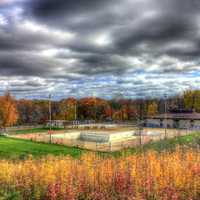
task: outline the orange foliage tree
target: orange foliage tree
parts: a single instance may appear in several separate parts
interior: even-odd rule
[[[86,97],[88,98],[84,98],[80,99],[79,104],[79,113],[81,117],[81,118],[86,119],[92,119],[97,120],[108,117],[107,115],[108,113],[109,105],[107,101],[103,99],[96,97]]]
[[[74,98],[67,98],[69,99],[64,99],[60,101],[59,106],[59,113],[57,117],[58,119],[67,120],[73,120],[77,119],[77,100]]]
[[[5,95],[0,97],[0,122],[1,128],[6,128],[4,127],[10,126],[15,124],[18,118],[18,113],[16,107],[16,103],[15,99],[11,96],[9,92],[6,92]]]
[[[153,102],[149,104],[147,110],[147,115],[152,116],[157,114],[158,112],[158,106],[156,102]]]

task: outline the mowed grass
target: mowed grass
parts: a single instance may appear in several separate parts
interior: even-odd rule
[[[17,139],[0,136],[0,159],[24,159],[31,155],[35,158],[39,158],[44,156],[51,155],[57,156],[62,155],[69,155],[75,158],[79,158],[83,153],[89,152],[89,151],[81,149],[74,147],[68,147],[60,145],[35,142],[27,140]],[[200,143],[200,133],[195,133],[190,135],[177,137],[176,138],[168,139],[156,142],[152,142],[143,146],[139,147],[131,148],[120,151],[109,153],[96,153],[99,155],[105,157],[110,157],[114,156],[115,157],[126,156],[137,153],[141,153],[145,152],[149,150],[154,150],[160,152],[165,150],[170,151],[175,150],[176,146],[193,147],[199,147]]]
[[[84,154],[85,150],[80,150],[82,149],[69,147],[53,144],[49,144],[33,142],[28,140],[16,139],[0,136],[0,158],[3,159],[24,159],[31,155],[35,158],[38,158],[43,156],[52,155],[58,156],[61,155],[69,155],[73,157],[79,157],[83,152]]]

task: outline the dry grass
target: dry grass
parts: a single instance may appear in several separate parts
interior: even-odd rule
[[[153,151],[141,154],[118,158],[108,158],[104,159],[93,154],[86,154],[78,160],[70,157],[50,157],[38,160],[29,159],[25,161],[15,162],[0,160],[0,180],[1,196],[7,194],[11,193],[16,195],[16,199],[53,200],[130,200],[200,200],[200,152],[189,149],[185,150],[178,148],[172,153],[166,152],[159,154]]]

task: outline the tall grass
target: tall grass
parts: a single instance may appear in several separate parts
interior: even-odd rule
[[[74,159],[71,157],[49,157],[37,160],[30,158],[24,161],[17,161],[0,160],[0,196],[6,199],[29,200],[29,199],[40,200],[130,200],[200,200],[200,154],[197,150],[178,148],[173,152],[168,152],[158,153],[151,151],[145,153],[132,155],[126,157],[116,158],[102,158],[93,153],[85,154],[79,159]]]

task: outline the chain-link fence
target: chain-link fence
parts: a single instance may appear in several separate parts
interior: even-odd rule
[[[28,139],[39,142],[43,142],[48,143],[51,141],[51,143],[68,146],[81,148],[83,149],[87,149],[95,151],[108,152],[118,151],[124,149],[131,148],[146,144],[153,141],[160,141],[160,140],[172,138],[186,135],[190,134],[195,131],[194,130],[184,129],[185,130],[175,129],[167,129],[165,132],[165,129],[152,129],[144,128],[146,129],[139,130],[135,130],[135,134],[134,134],[133,138],[127,139],[123,138],[122,140],[115,140],[107,142],[99,142],[82,140],[79,138],[70,139],[68,135],[72,133],[65,133],[61,134],[60,133],[61,137],[54,137],[57,135],[55,134],[50,135],[46,133],[27,135],[26,134],[24,139]],[[123,134],[123,131],[122,133],[119,134]]]

